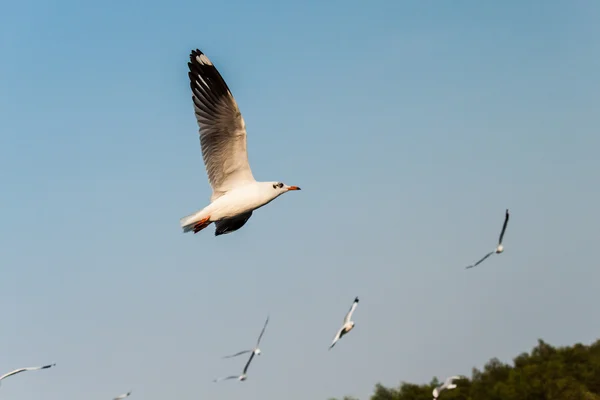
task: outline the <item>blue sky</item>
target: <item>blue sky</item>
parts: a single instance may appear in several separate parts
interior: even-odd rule
[[[1,372],[24,366],[58,363],[54,369],[19,375],[2,382],[2,397],[10,400],[107,399],[133,389],[132,399],[197,398],[324,399],[348,394],[367,399],[376,383],[427,382],[434,376],[466,374],[495,355],[506,361],[535,345],[538,337],[558,345],[595,341],[600,330],[596,248],[600,221],[600,113],[600,3],[593,1],[415,2],[381,1],[278,2],[204,1],[88,2],[65,0],[58,3],[28,1],[4,3],[0,15],[0,78],[1,262],[0,301],[3,305],[0,353]],[[256,178],[301,186],[303,191],[286,194],[257,212],[241,231],[216,238],[212,227],[198,235],[181,234],[178,219],[207,205],[211,194],[202,162],[187,75],[188,54],[195,47],[205,52],[217,66],[235,95],[247,125],[250,163]],[[272,317],[262,342],[263,355],[251,364],[248,381],[212,383],[211,379],[240,372],[246,359],[221,360],[221,356],[252,346],[268,313]],[[512,210],[503,252],[472,271],[463,269],[495,246],[505,208]],[[356,329],[328,353],[327,348],[354,297],[362,299],[355,315]]]

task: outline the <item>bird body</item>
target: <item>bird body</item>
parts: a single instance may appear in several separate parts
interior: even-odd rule
[[[255,355],[255,352],[253,351],[245,366],[241,375],[237,376],[229,376],[224,378],[216,379],[212,382],[217,382],[223,380],[237,379],[240,381],[245,381],[247,378],[247,373],[249,366]]]
[[[254,210],[260,208],[286,192],[300,189],[299,187],[286,185],[281,182],[257,182],[254,178],[248,161],[245,123],[234,97],[219,72],[205,54],[197,49],[190,53],[189,76],[196,119],[199,127],[201,150],[209,181],[213,191],[209,205],[192,214],[180,219],[180,224],[184,232],[198,232],[215,222],[215,236],[236,231],[245,225]]]
[[[483,257],[475,263],[466,267],[466,269],[469,269],[474,267],[478,265],[484,261],[494,253],[499,254],[503,252],[504,248],[502,243],[503,239],[506,229],[509,218],[509,211],[510,210],[506,209],[505,214],[505,218],[501,232],[499,238],[498,244],[496,248],[488,253]]]
[[[355,324],[352,320],[351,322],[348,322],[343,325],[338,334],[339,336],[338,340],[342,338],[344,335],[348,333],[354,328]]]
[[[121,400],[131,395],[132,391],[129,391],[129,392],[122,394],[114,398],[113,400]]]
[[[270,318],[269,316],[268,316],[264,324],[255,346],[254,349],[241,351],[232,355],[226,356],[222,358],[230,358],[238,356],[244,354],[252,352],[254,356],[255,355],[260,355],[261,351],[259,347],[260,342],[263,336]]]
[[[231,376],[215,380],[213,382],[217,382],[221,380],[237,379],[244,382],[247,378],[247,373],[249,366],[255,355],[260,355],[261,351],[259,347],[260,342],[264,334],[266,328],[269,321],[270,317],[268,316],[264,324],[255,346],[252,350],[247,350],[241,351],[232,355],[226,356],[223,358],[230,358],[238,356],[243,354],[250,353],[251,354],[245,366],[241,375],[237,376]]]
[[[334,338],[332,343],[329,348],[330,349],[345,335],[351,331],[355,327],[355,322],[351,320],[353,312],[354,312],[359,302],[358,296],[356,297],[350,309],[346,315],[344,319],[342,327],[338,331]]]
[[[215,222],[225,220],[229,220],[241,215],[249,213],[266,205],[284,193],[290,190],[298,190],[296,187],[283,185],[281,188],[276,187],[280,182],[253,182],[236,187],[216,199],[203,209],[181,219],[180,223],[185,232],[193,230],[196,224],[201,221],[209,222]]]
[[[442,391],[456,388],[458,386],[453,382],[456,380],[462,379],[465,377],[461,376],[451,376],[453,377],[448,377],[443,384],[433,389],[433,394],[434,400],[436,400],[439,396]]]

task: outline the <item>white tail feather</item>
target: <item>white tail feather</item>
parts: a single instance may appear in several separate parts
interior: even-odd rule
[[[200,221],[204,216],[203,215],[203,211],[205,210],[200,210],[193,214],[184,217],[180,219],[180,224],[183,229],[183,233],[188,232],[193,230],[196,223]]]

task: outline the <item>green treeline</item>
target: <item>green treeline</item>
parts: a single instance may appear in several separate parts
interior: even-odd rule
[[[554,347],[538,339],[538,345],[529,353],[524,353],[513,359],[513,365],[506,364],[493,357],[481,370],[473,369],[471,378],[457,381],[457,389],[443,391],[438,400],[600,400],[600,339],[588,346],[580,344],[567,347]],[[370,400],[432,400],[432,389],[442,383],[446,376],[432,379],[430,384],[420,385],[403,382],[398,388],[388,388],[378,383]],[[347,395],[343,400],[356,400]]]

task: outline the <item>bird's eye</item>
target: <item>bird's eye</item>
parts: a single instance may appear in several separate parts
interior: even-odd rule
[[[283,183],[278,183],[277,187],[278,186],[280,188],[284,187],[283,186]]]

